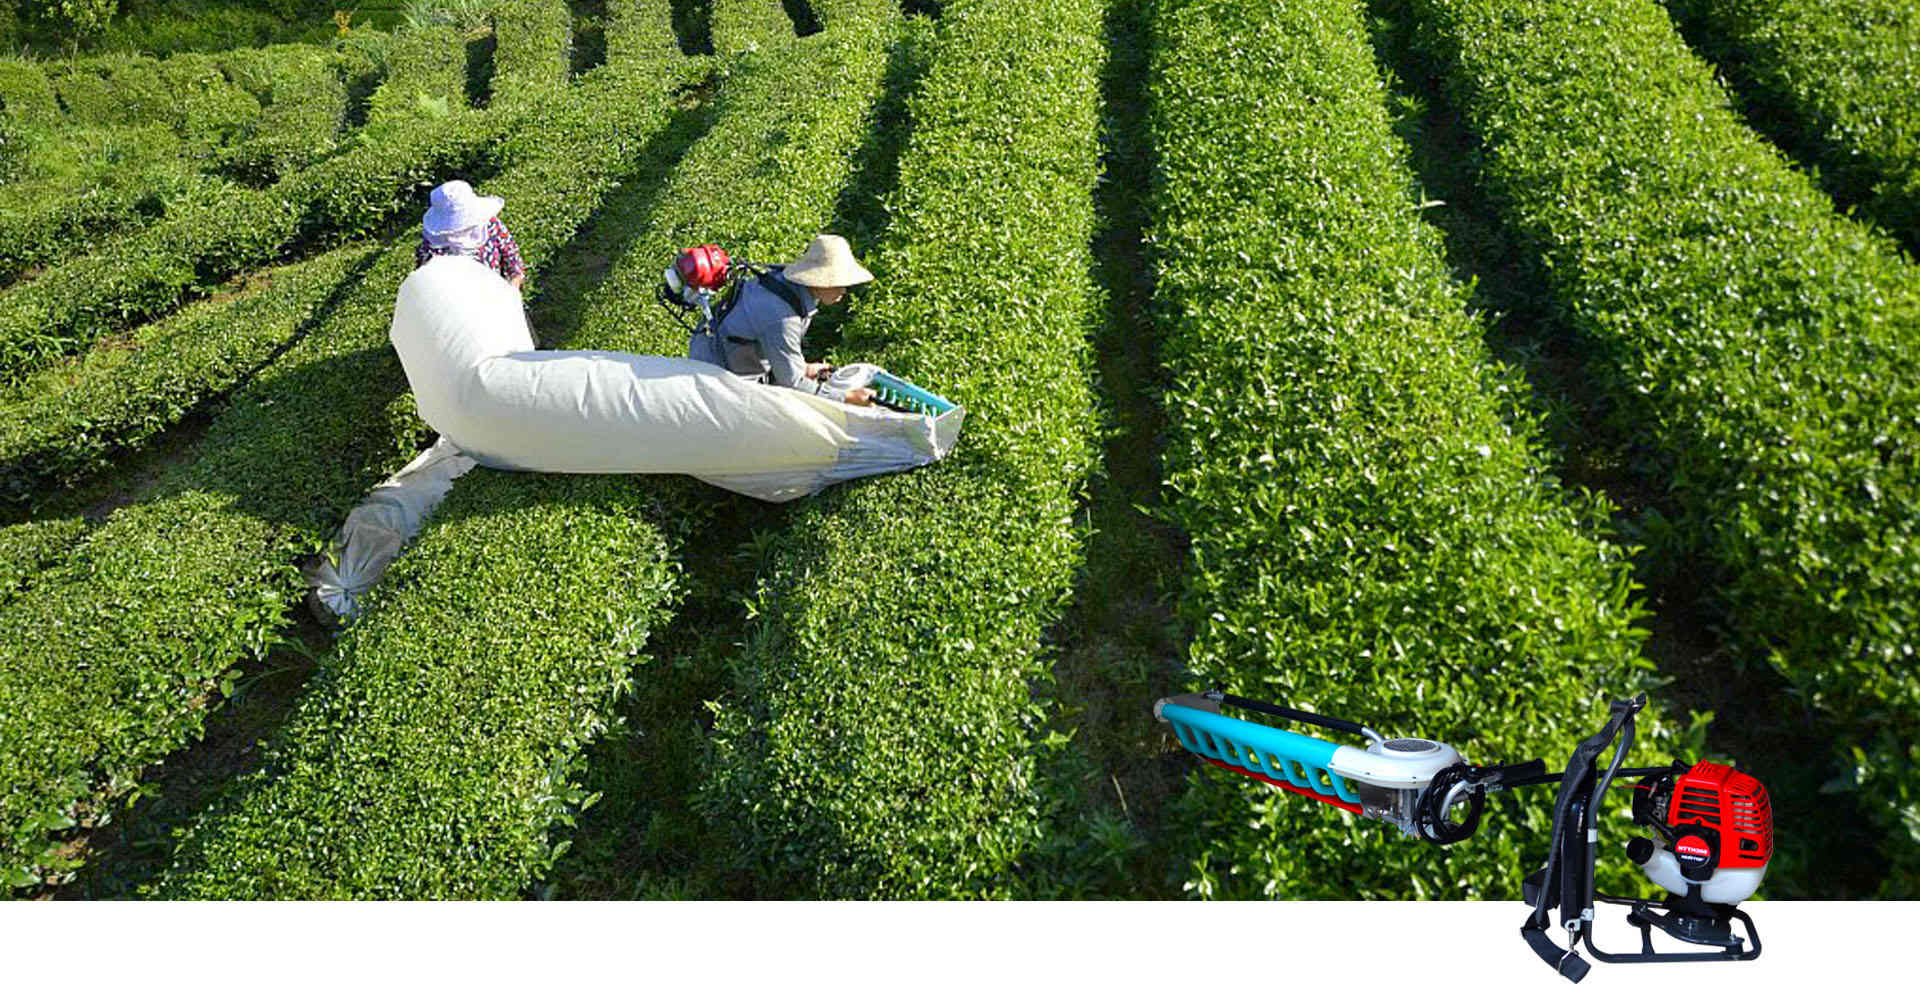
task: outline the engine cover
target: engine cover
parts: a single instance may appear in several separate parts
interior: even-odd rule
[[[672,266],[684,286],[716,292],[725,285],[730,275],[731,261],[726,251],[714,243],[684,249]]]
[[[1649,879],[1676,895],[1686,896],[1691,886],[1699,886],[1702,898],[1709,903],[1736,904],[1753,895],[1771,859],[1773,831],[1769,798],[1761,781],[1724,764],[1700,762],[1655,779],[1644,800],[1636,802],[1636,815],[1657,832],[1649,850],[1644,846],[1631,853]]]
[[[1680,859],[1673,847],[1657,837],[1651,857],[1641,865],[1644,874],[1657,885],[1678,896],[1686,896],[1691,885],[1699,885],[1702,899],[1709,903],[1737,904],[1750,897],[1757,889],[1765,874],[1766,867],[1720,868],[1704,880],[1689,879],[1683,872]],[[1686,838],[1682,837],[1682,848],[1686,847]]]

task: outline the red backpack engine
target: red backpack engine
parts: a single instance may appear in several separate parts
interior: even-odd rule
[[[678,293],[691,289],[716,292],[725,286],[730,276],[731,260],[726,251],[716,244],[705,244],[684,250],[674,261],[668,279],[669,288],[673,285],[672,277],[678,277],[681,288],[673,290]]]
[[[1758,780],[1727,765],[1703,761],[1688,767],[1680,762],[1634,789],[1634,820],[1653,829],[1655,838],[1637,837],[1627,844],[1627,852],[1651,880],[1680,898],[1719,904],[1738,904],[1756,891],[1771,858],[1773,834],[1771,808],[1765,788]]]
[[[662,273],[662,283],[656,288],[656,299],[692,335],[713,330],[737,293],[737,284],[730,292],[729,285],[737,275],[754,272],[755,265],[734,262],[726,250],[715,244],[704,244],[682,250]]]
[[[662,284],[656,289],[656,298],[690,333],[696,335],[714,330],[739,298],[742,286],[780,269],[742,260],[735,260],[717,244],[704,244],[682,250],[663,274]],[[769,287],[782,297],[797,314],[805,311],[796,297],[782,284]]]

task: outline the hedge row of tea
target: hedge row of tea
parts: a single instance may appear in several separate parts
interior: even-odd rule
[[[249,280],[251,286],[236,298],[205,304],[134,332],[129,338],[100,342],[76,363],[40,373],[0,395],[0,504],[25,505],[37,491],[67,483],[102,467],[113,452],[139,446],[208,398],[231,388],[301,333],[316,314],[349,289],[372,259],[366,248],[345,248]],[[560,54],[561,74],[520,75],[514,87],[522,103],[566,84],[564,4],[502,4],[503,11],[518,7],[561,8],[561,33],[540,35],[541,46]],[[508,37],[516,37],[524,24],[509,19],[502,22]]]
[[[1848,0],[1813,4],[1798,0],[1664,0],[1679,21],[1694,28],[1704,50],[1759,115],[1788,127],[1788,143],[1817,165],[1840,201],[1860,204],[1863,210],[1920,252],[1920,5],[1911,0]]]
[[[482,471],[469,473],[394,567],[360,621],[346,632],[267,753],[263,768],[241,779],[189,832],[172,867],[149,894],[173,898],[515,898],[567,845],[549,837],[587,801],[572,779],[579,747],[606,727],[611,701],[631,683],[635,659],[670,607],[678,571],[656,503],[644,490],[609,491],[600,479]]]
[[[282,630],[303,587],[292,560],[319,545],[357,495],[387,471],[414,437],[394,401],[397,373],[384,340],[393,287],[411,265],[411,246],[396,245],[372,268],[364,295],[349,297],[303,342],[249,384],[153,490],[153,499],[118,509],[63,561],[35,577],[32,588],[0,613],[0,825],[10,841],[0,871],[17,884],[69,866],[48,837],[68,825],[102,822],[142,768],[196,737],[210,692],[243,656],[259,656]]]
[[[1567,321],[1586,344],[1592,378],[1626,432],[1667,460],[1676,552],[1706,555],[1737,636],[1756,659],[1766,657],[1834,727],[1866,809],[1882,821],[1897,887],[1920,877],[1919,765],[1910,741],[1920,722],[1920,371],[1920,275],[1884,236],[1834,214],[1829,199],[1753,136],[1729,109],[1709,70],[1689,53],[1660,8],[1635,0],[1413,0],[1422,38],[1443,70],[1448,95],[1483,142],[1481,174],[1508,225],[1534,249]]]
[[[403,554],[304,702],[263,772],[247,779],[234,803],[198,827],[161,893],[211,897],[512,897],[541,875],[564,846],[549,840],[586,796],[572,781],[584,743],[604,729],[618,696],[632,684],[636,655],[670,610],[684,540],[715,499],[688,481],[614,476],[538,476],[477,470],[460,480],[418,540]],[[895,12],[890,3],[863,0],[876,19],[807,40],[786,39],[734,64],[717,93],[714,126],[671,167],[649,219],[598,289],[579,330],[543,332],[568,347],[680,355],[686,335],[650,306],[662,261],[687,242],[712,239],[752,259],[777,259],[810,238],[828,218],[879,85]],[[641,173],[670,165],[633,163]]]
[[[259,99],[226,78],[215,56],[188,52],[165,60],[128,54],[49,64],[48,80],[67,124],[81,126],[167,125],[179,135],[206,148],[217,147],[261,112]]]
[[[0,5],[0,46],[55,57],[73,50],[108,51],[136,50],[141,52],[216,51],[244,46],[299,40],[324,42],[338,30],[331,13],[341,6],[337,0],[250,0],[246,3],[200,0],[182,3],[141,0],[19,0]],[[352,4],[356,32],[369,22],[390,23],[399,17],[402,0]]]
[[[364,245],[352,245],[248,279],[250,285],[233,298],[201,303],[121,338],[101,342],[71,363],[45,370],[0,393],[0,508],[30,509],[34,500],[57,496],[58,489],[108,467],[113,457],[138,447],[170,428],[194,408],[243,382],[322,318],[341,295],[349,294],[379,251]]]
[[[710,18],[712,40],[716,54],[724,56],[737,54],[774,44],[797,33],[780,0],[713,0]]]
[[[653,13],[657,0],[604,0],[606,61],[614,64],[631,63],[678,53],[680,49],[677,39],[670,30],[663,36],[654,28]]]
[[[1096,449],[1087,337],[1097,305],[1089,258],[1098,154],[1102,3],[1080,0],[1037,6],[1013,0],[965,0],[944,6],[929,68],[909,103],[913,132],[902,157],[887,239],[871,266],[878,279],[843,333],[841,354],[873,361],[968,406],[967,427],[953,456],[907,474],[846,484],[809,503],[769,548],[742,653],[732,666],[738,689],[720,705],[714,733],[716,760],[697,800],[719,835],[715,865],[739,864],[755,872],[765,895],[814,897],[978,896],[1010,892],[1009,867],[1040,836],[1034,782],[1046,706],[1033,692],[1050,678],[1041,635],[1064,605],[1082,542],[1073,520]],[[829,33],[845,18],[823,9]]]
[[[566,0],[504,0],[495,5],[491,14],[495,42],[494,67],[490,91],[489,107],[510,106],[568,80],[571,69],[572,17]]]
[[[404,124],[422,115],[445,115],[466,106],[469,80],[467,47],[469,39],[458,29],[441,25],[397,34],[388,46],[388,76],[370,100],[366,129],[376,133],[394,124]]]
[[[197,134],[187,139],[163,122],[105,125],[77,125],[66,122],[56,106],[42,112],[15,87],[30,76],[53,99],[39,65],[0,60],[0,186],[0,286],[13,282],[21,273],[57,262],[105,236],[142,227],[174,205],[218,196],[217,182],[210,174],[259,113],[256,105],[248,118],[243,108],[215,134]],[[255,100],[235,87],[227,92],[248,105]]]
[[[187,205],[223,194],[220,183],[191,175],[172,162],[144,163],[132,169],[120,170],[105,183],[51,195],[39,184],[30,191],[0,193],[0,287],[9,284],[33,269],[46,267],[86,250],[93,242],[125,231],[142,229],[167,212],[170,206]],[[107,144],[138,143],[149,129],[107,139]]]
[[[412,33],[392,41],[388,75],[372,99],[381,124],[362,131],[356,144],[341,155],[282,179],[265,190],[228,189],[184,207],[150,229],[108,242],[86,256],[72,259],[0,297],[0,380],[13,381],[46,359],[82,346],[105,332],[133,324],[170,309],[191,293],[315,242],[366,235],[385,225],[413,200],[419,188],[470,170],[497,136],[500,119],[464,109],[465,61],[460,57],[460,83],[444,80],[445,59]],[[409,98],[435,86],[458,100],[423,108]],[[462,47],[443,31],[421,33],[429,40]]]
[[[1625,553],[1594,538],[1606,519],[1600,503],[1567,494],[1542,467],[1522,387],[1492,363],[1462,288],[1450,279],[1438,232],[1420,219],[1418,194],[1386,111],[1387,97],[1356,0],[1163,0],[1154,7],[1149,123],[1157,166],[1150,235],[1167,370],[1169,515],[1191,538],[1192,563],[1179,601],[1194,635],[1187,657],[1193,690],[1222,689],[1360,721],[1388,733],[1443,738],[1480,763],[1566,753],[1603,722],[1608,700],[1647,689]],[[1551,791],[1506,797],[1472,841],[1444,852],[1244,778],[1201,769],[1177,804],[1187,890],[1206,897],[1367,898],[1517,898],[1522,859],[1538,851],[1532,833],[1550,826]],[[1643,715],[1641,755],[1656,759],[1671,733]]]
[[[25,522],[0,526],[0,605],[7,603],[24,587],[36,572],[55,561],[86,534],[87,528],[86,520],[77,516]]]
[[[146,225],[169,205],[191,205],[217,198],[219,193],[185,185],[193,179],[220,176],[260,186],[316,161],[333,150],[346,121],[350,88],[370,89],[381,71],[370,42],[352,47],[288,46],[205,55],[184,53],[163,61],[124,55],[43,66],[14,60],[0,60],[0,128],[16,155],[0,164],[0,180],[19,180],[0,196],[0,280],[10,280],[25,269],[53,263],[99,239]]]
[[[223,170],[252,184],[265,185],[317,162],[333,152],[348,132],[355,94],[363,98],[378,84],[382,71],[379,64],[360,48],[325,49],[311,46],[287,45],[225,53],[220,63],[231,80],[257,97],[263,108],[225,158]]]
[[[0,381],[16,381],[51,359],[84,346],[105,333],[163,313],[194,292],[270,262],[304,245],[370,234],[417,205],[419,191],[448,177],[469,174],[501,133],[506,118],[467,110],[446,118],[418,117],[366,136],[352,149],[261,191],[236,188],[205,205],[179,211],[141,233],[108,242],[95,252],[54,267],[33,281],[0,293]]]
[[[73,866],[56,846],[57,831],[78,822],[98,822],[144,767],[197,736],[211,695],[243,656],[256,656],[283,631],[303,586],[293,562],[323,546],[352,504],[418,446],[422,432],[387,338],[394,290],[413,265],[413,234],[394,240],[353,292],[344,296],[307,336],[244,387],[179,464],[167,470],[149,501],[120,509],[0,614],[0,871],[10,882],[29,882]],[[568,239],[622,175],[646,122],[658,120],[666,80],[644,71],[552,94],[524,110],[525,127],[498,151],[502,169],[492,186],[513,204],[515,233],[530,263],[540,264]]]

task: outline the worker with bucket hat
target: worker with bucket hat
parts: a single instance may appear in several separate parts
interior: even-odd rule
[[[416,267],[423,265],[436,256],[449,255],[469,256],[491,268],[517,289],[523,285],[527,270],[517,245],[510,232],[498,217],[504,205],[504,198],[479,196],[466,181],[451,180],[434,189],[430,197],[430,207],[423,217],[421,242],[416,250]]]
[[[842,300],[849,286],[870,282],[874,276],[856,261],[845,238],[828,234],[817,236],[797,259],[747,282],[714,325],[713,334],[693,337],[688,350],[691,358],[725,367],[739,376],[865,406],[873,401],[872,389],[863,388],[842,389],[825,380],[832,366],[805,361],[801,343],[819,306],[832,305]]]

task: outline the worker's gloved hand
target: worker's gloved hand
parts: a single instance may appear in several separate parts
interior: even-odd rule
[[[805,370],[805,376],[810,379],[823,379],[833,372],[835,366],[824,362],[806,363]]]
[[[873,390],[866,388],[857,388],[848,391],[844,401],[852,405],[865,406],[871,404],[874,397]]]

